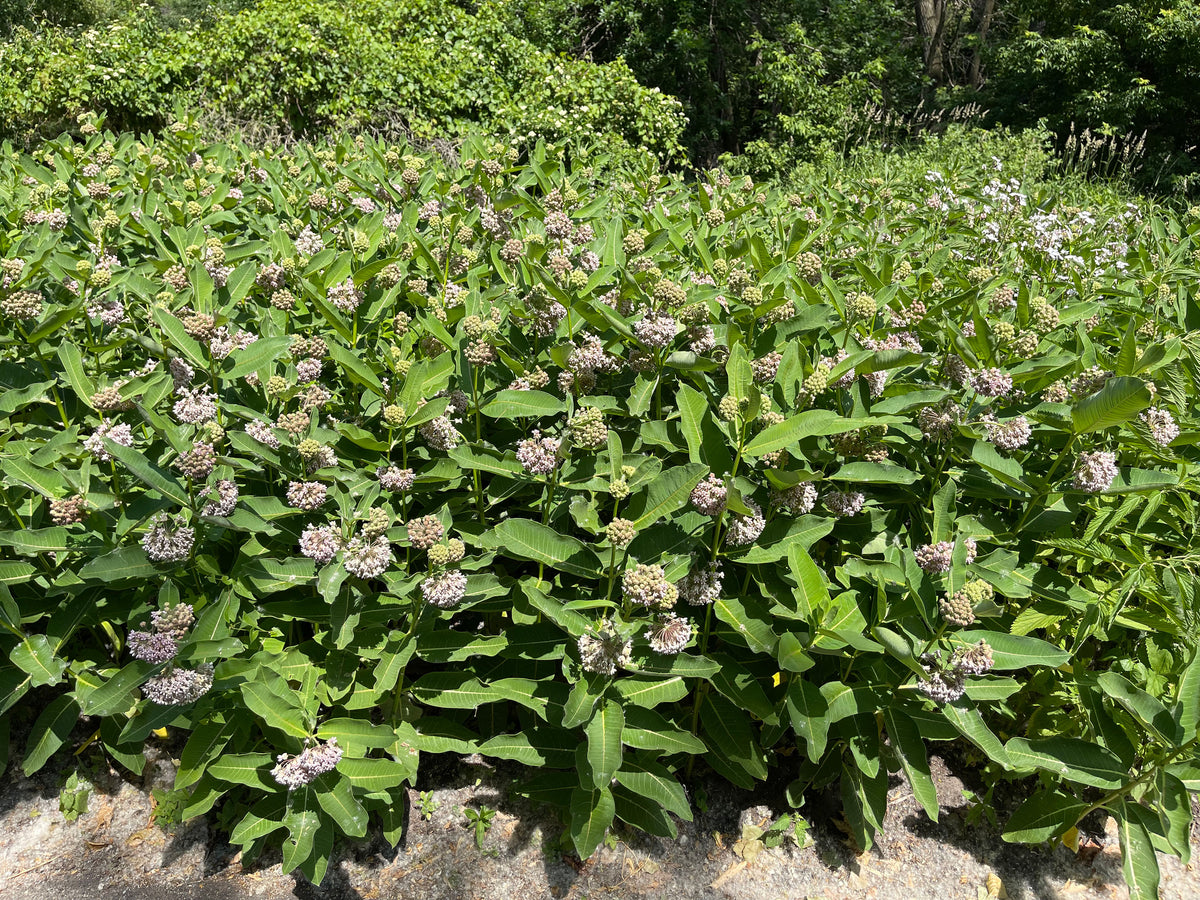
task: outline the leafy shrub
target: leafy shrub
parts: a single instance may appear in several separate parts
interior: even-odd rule
[[[5,530],[0,532],[0,713],[36,687],[57,691],[35,723],[21,765],[33,773],[64,745],[79,714],[100,717],[99,742],[118,764],[140,771],[142,741],[160,726],[187,734],[175,780],[189,818],[217,808],[247,858],[282,840],[284,867],[321,879],[336,836],[363,837],[372,819],[397,841],[406,791],[424,754],[473,751],[537,768],[519,792],[564,808],[578,854],[590,856],[616,820],[665,836],[692,813],[681,777],[696,761],[747,788],[783,764],[795,774],[787,799],[839,781],[853,839],[868,849],[885,814],[889,773],[902,771],[931,818],[939,809],[927,759],[929,741],[967,741],[989,765],[989,777],[1029,777],[1028,798],[1007,822],[1007,839],[1038,842],[1063,835],[1096,809],[1116,816],[1134,896],[1154,896],[1157,848],[1187,854],[1191,793],[1200,788],[1196,510],[1197,224],[1136,206],[1073,208],[1027,194],[1001,172],[986,181],[940,172],[904,183],[872,179],[785,195],[716,173],[703,185],[658,177],[651,168],[567,166],[541,148],[523,163],[503,144],[477,142],[454,164],[364,139],[262,154],[237,144],[205,146],[181,123],[159,141],[94,133],[0,160],[2,447]]]
[[[506,33],[495,20],[479,19],[451,5],[427,1],[410,3],[265,0],[253,7],[181,29],[165,28],[157,18],[139,12],[108,27],[81,32],[54,30],[24,36],[0,52],[0,134],[54,134],[81,109],[103,113],[116,127],[134,129],[164,125],[175,105],[206,106],[231,116],[276,123],[301,134],[369,124],[383,117],[401,116],[412,134],[422,138],[460,134],[482,122],[495,132],[567,142],[584,133],[598,141],[672,158],[679,155],[682,121],[677,101],[639,85],[623,62],[598,65],[556,57]]]

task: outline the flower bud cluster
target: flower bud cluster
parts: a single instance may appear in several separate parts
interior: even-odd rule
[[[655,606],[667,609],[674,604],[678,597],[678,589],[666,580],[663,568],[658,565],[639,564],[634,568],[626,571],[621,579],[625,597],[633,603],[644,606]]]

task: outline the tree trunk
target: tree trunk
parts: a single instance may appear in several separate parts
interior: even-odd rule
[[[944,54],[944,42],[947,12],[947,0],[916,0],[916,16],[918,33],[921,39],[926,75],[936,84],[941,84],[945,77]]]
[[[978,37],[978,42],[973,55],[970,71],[970,84],[972,88],[978,90],[982,85],[982,62],[988,33],[993,17],[995,5],[995,0],[975,0],[976,26]]]

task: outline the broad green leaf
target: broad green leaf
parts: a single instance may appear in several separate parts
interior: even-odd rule
[[[9,654],[9,660],[29,676],[31,685],[35,687],[55,685],[61,681],[68,664],[67,660],[57,657],[47,637],[40,634],[25,637]]]
[[[678,830],[673,821],[660,804],[645,796],[618,784],[612,790],[615,803],[616,817],[640,830],[657,837],[672,839],[677,838]]]
[[[418,702],[443,708],[474,709],[483,704],[504,699],[466,671],[443,671],[426,673],[410,686],[409,691]]]
[[[683,699],[689,692],[687,685],[683,678],[678,676],[662,679],[632,676],[617,679],[613,683],[613,687],[620,696],[624,705],[633,705],[650,708],[665,702],[669,703]]]
[[[190,499],[186,490],[174,476],[152,463],[138,450],[120,445],[108,438],[104,438],[104,444],[109,453],[123,464],[130,472],[147,486],[178,505],[185,508],[190,506]]]
[[[1153,399],[1143,379],[1119,376],[1110,378],[1098,392],[1079,401],[1072,409],[1072,419],[1075,432],[1080,434],[1104,429],[1125,423],[1149,406]]]
[[[1185,866],[1190,861],[1191,847],[1190,839],[1193,817],[1190,796],[1187,788],[1179,778],[1159,768],[1155,775],[1155,780],[1158,791],[1158,802],[1155,810],[1160,820],[1162,833],[1166,836],[1168,843]]]
[[[575,737],[559,729],[541,727],[526,729],[518,733],[498,734],[479,744],[477,750],[482,755],[519,762],[526,766],[564,768],[573,766],[577,744]]]
[[[357,351],[353,352],[343,347],[337,341],[327,341],[327,352],[334,361],[347,372],[348,376],[357,383],[374,391],[379,397],[386,394],[375,372],[368,366],[364,364]]]
[[[563,401],[551,394],[541,391],[501,390],[488,402],[479,409],[482,414],[492,418],[511,419],[533,417],[541,417],[560,414],[566,410]]]
[[[891,747],[899,760],[916,798],[932,821],[937,822],[940,810],[937,798],[936,788],[931,776],[926,746],[918,725],[905,711],[893,707],[886,710],[884,714]]]
[[[695,463],[702,462],[702,422],[709,403],[704,395],[687,385],[682,383],[676,394],[676,401],[680,414],[681,429],[688,448],[690,462]]]
[[[653,800],[660,806],[686,821],[691,821],[693,817],[690,804],[682,787],[665,766],[642,760],[630,760],[628,765],[615,774],[617,782],[635,793]]]
[[[1011,763],[1004,747],[996,736],[984,722],[980,713],[974,706],[960,706],[958,702],[945,704],[940,707],[945,717],[963,736],[985,753],[990,760],[1006,767],[1010,767]]]
[[[769,426],[756,435],[744,448],[745,455],[757,457],[791,446],[808,437],[836,435],[872,425],[893,421],[892,417],[881,417],[857,419],[845,418],[830,410],[816,409],[802,412],[778,424]]]
[[[66,741],[79,717],[80,708],[74,697],[68,694],[57,697],[44,708],[32,727],[27,738],[24,758],[22,762],[22,770],[27,777],[38,771]]]
[[[1180,729],[1167,709],[1156,698],[1132,684],[1123,676],[1114,672],[1106,672],[1097,677],[1096,682],[1104,692],[1138,720],[1165,741],[1173,745],[1178,742]]]
[[[711,683],[719,692],[739,706],[761,720],[775,720],[775,706],[768,698],[757,677],[732,656],[725,654],[714,654],[713,659],[721,664],[719,671],[712,676]]]
[[[624,717],[620,703],[605,699],[595,710],[592,717],[585,730],[587,741],[587,759],[592,771],[593,784],[597,788],[602,788],[609,784],[622,764],[621,735],[624,724]]]
[[[101,685],[81,698],[81,709],[84,715],[110,715],[127,711],[134,702],[133,691],[143,683],[148,675],[155,670],[155,666],[147,662],[135,660],[129,663]]]
[[[65,339],[60,343],[57,355],[63,366],[63,370],[67,383],[82,403],[91,406],[91,398],[95,391],[95,384],[86,374],[81,353],[75,343],[69,339]]]
[[[794,595],[795,605],[799,614],[803,620],[815,623],[823,612],[830,606],[830,597],[824,574],[815,564],[807,550],[797,547],[790,550],[787,557],[790,573],[797,583],[797,589]]]
[[[292,707],[282,698],[271,691],[265,684],[253,682],[244,682],[240,687],[242,698],[248,708],[262,719],[269,726],[277,729],[291,736],[304,739],[312,736],[304,723],[305,715],[301,710]]]
[[[1065,793],[1055,790],[1042,790],[1025,800],[1006,823],[1002,836],[1005,841],[1025,843],[1038,843],[1061,836],[1075,825],[1087,806],[1085,802]]]
[[[159,576],[160,572],[149,559],[140,545],[119,548],[103,555],[92,558],[79,569],[79,577],[86,581],[97,581],[105,583],[113,583],[126,580],[155,578]]]
[[[827,743],[829,726],[828,711],[828,702],[817,686],[801,678],[792,678],[789,683],[786,698],[786,707],[794,732],[805,740],[807,755],[814,764],[820,762],[824,754]]]
[[[343,758],[338,764],[337,771],[349,779],[350,783],[369,792],[384,790],[413,782],[416,777],[418,764],[417,753],[402,753],[400,760],[370,758],[357,759]]]
[[[713,605],[713,610],[718,619],[730,626],[753,652],[773,654],[779,638],[773,632],[767,614],[754,614],[742,603],[732,598],[720,598]]]
[[[1200,649],[1192,653],[1192,658],[1179,681],[1177,696],[1178,702],[1176,715],[1182,732],[1182,738],[1185,743],[1197,736],[1197,730],[1200,725]]]
[[[224,754],[208,764],[206,774],[221,781],[274,791],[282,790],[281,786],[269,775],[278,761],[268,753],[242,753]]]
[[[655,710],[632,706],[624,709],[625,721],[622,731],[622,740],[627,746],[642,750],[660,750],[666,753],[683,753],[693,755],[703,754],[706,750],[704,743],[689,732],[676,727]]]
[[[227,361],[223,377],[230,380],[240,378],[252,372],[257,372],[272,363],[285,351],[289,348],[292,338],[284,336],[276,337],[260,338],[245,348],[235,351]]]
[[[591,789],[577,788],[572,791],[570,807],[570,832],[575,849],[581,859],[588,860],[601,842],[615,815],[615,805],[612,794],[608,787]]]
[[[343,717],[326,720],[317,730],[317,736],[323,740],[335,738],[348,756],[364,756],[369,749],[384,749],[396,741],[396,734],[394,729],[386,725],[376,725],[365,719]]]
[[[754,730],[748,715],[720,694],[709,693],[704,699],[700,714],[707,747],[744,772],[757,780],[765,780],[768,774],[765,757],[754,736]]]
[[[1044,770],[1059,779],[1102,788],[1113,789],[1123,786],[1128,778],[1128,770],[1112,752],[1100,746],[1078,738],[1056,737],[1032,740],[1016,737],[1009,740],[1005,747],[1012,765],[1017,768]]]
[[[888,777],[886,769],[882,768],[874,777],[869,777],[847,761],[842,762],[841,794],[844,813],[852,835],[860,849],[869,850],[873,845],[875,835],[882,827],[887,804],[887,789]]]
[[[200,724],[190,734],[180,757],[180,764],[175,773],[174,789],[181,790],[195,783],[203,774],[209,761],[217,756],[229,742],[235,729],[232,722],[211,721]]]
[[[1149,825],[1154,821],[1152,813],[1133,801],[1125,800],[1119,803],[1113,811],[1117,820],[1120,845],[1122,853],[1122,871],[1130,893],[1130,900],[1159,900],[1160,871]]]
[[[338,776],[332,773],[325,773],[314,784],[315,795],[319,805],[332,819],[345,835],[352,837],[362,837],[366,834],[368,817],[366,811],[354,796],[350,781],[344,776]]]
[[[641,529],[671,514],[686,505],[693,489],[707,473],[707,468],[704,464],[691,463],[668,469],[651,482],[647,492],[631,500],[627,516],[633,520],[636,528]]]
[[[1007,634],[1003,632],[975,630],[977,631],[962,632],[957,635],[963,642],[974,643],[984,639],[992,647],[993,671],[1015,670],[1037,665],[1055,668],[1069,661],[1071,654],[1039,639],[1022,635]]]
[[[777,661],[782,669],[791,672],[800,673],[811,669],[814,665],[812,658],[806,651],[804,645],[796,635],[791,632],[785,632],[780,637],[777,652]]]
[[[174,347],[181,351],[188,361],[199,370],[207,370],[208,366],[207,355],[196,340],[189,335],[185,329],[182,322],[171,312],[163,308],[156,307],[151,309],[151,317]]]
[[[911,484],[917,480],[918,474],[902,466],[864,461],[856,461],[845,464],[832,474],[828,476],[830,480],[874,484]]]
[[[0,531],[0,546],[10,547],[21,555],[34,555],[45,552],[60,552],[70,549],[70,541],[67,528],[59,526],[42,528],[33,528],[16,531]]]
[[[316,850],[316,839],[321,827],[321,819],[317,812],[307,809],[292,808],[284,818],[284,825],[288,830],[288,835],[282,843],[282,874],[287,874],[309,862]]]
[[[596,577],[601,566],[593,550],[575,538],[560,533],[554,529],[530,519],[510,518],[500,522],[491,531],[484,534],[480,541],[481,546],[512,558],[529,560],[558,568],[565,572],[584,577]]]

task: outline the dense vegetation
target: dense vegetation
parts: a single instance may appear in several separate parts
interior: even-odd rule
[[[0,268],[0,714],[37,700],[15,755],[27,774],[79,744],[138,774],[147,737],[166,728],[180,759],[173,791],[158,797],[161,821],[211,813],[247,858],[281,844],[285,867],[321,879],[338,837],[401,836],[406,794],[427,754],[476,752],[531,767],[518,791],[563,809],[567,841],[586,858],[614,827],[673,836],[699,770],[747,787],[783,771],[794,807],[813,789],[839,786],[852,839],[870,848],[897,773],[936,820],[929,746],[953,740],[978,762],[986,790],[1018,778],[1029,796],[1004,825],[1009,841],[1070,840],[1095,813],[1116,817],[1132,896],[1156,896],[1158,851],[1189,855],[1190,794],[1200,790],[1200,596],[1194,399],[1200,372],[1200,220],[1132,193],[1135,185],[1187,193],[1196,5],[923,0],[915,5],[871,2],[693,2],[184,0],[134,7],[123,0],[21,0],[0,17]],[[1031,127],[1016,132],[948,124],[991,117]],[[1068,109],[1039,85],[1049,77],[1075,99]],[[0,715],[0,754],[7,765],[10,715]],[[1097,172],[1119,172],[1136,180],[1098,185]]]

